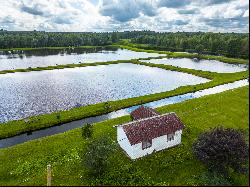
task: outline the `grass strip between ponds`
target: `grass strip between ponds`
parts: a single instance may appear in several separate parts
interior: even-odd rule
[[[249,98],[248,94],[249,90],[249,85],[243,87],[220,93],[190,100],[175,104],[165,106],[155,109],[161,113],[175,112],[185,125],[182,136],[182,143],[174,148],[164,150],[144,157],[135,161],[131,161],[120,148],[110,157],[110,164],[105,175],[102,178],[106,185],[138,185],[139,181],[141,185],[172,186],[204,186],[205,184],[202,178],[203,174],[207,171],[203,164],[194,158],[192,151],[192,145],[199,134],[219,125],[228,128],[233,128],[243,130],[249,138]],[[53,173],[52,186],[62,185],[69,186],[75,186],[82,185],[87,186],[100,184],[93,178],[87,177],[86,171],[81,162],[81,150],[87,145],[87,141],[81,137],[81,129],[77,128],[66,132],[34,140],[18,145],[0,150],[0,186],[15,186],[19,185],[24,186],[29,185],[42,186],[46,186],[46,170],[47,164],[51,164]],[[93,137],[94,139],[103,135],[110,136],[115,142],[117,135],[116,129],[112,126],[128,122],[131,120],[129,116],[122,117],[97,123],[93,125],[94,130]],[[231,181],[231,185],[247,186],[249,183],[249,176],[235,173],[230,173]]]
[[[141,46],[137,44],[130,44],[126,43],[126,45],[117,44],[113,44],[113,46],[119,47],[138,52],[144,52],[153,53],[166,54],[167,56],[167,58],[196,58],[201,59],[212,60],[216,60],[227,63],[236,64],[249,64],[249,60],[243,59],[231,58],[223,56],[205,55],[192,53],[178,52],[174,52],[162,51],[152,50],[140,48]],[[160,56],[162,57],[156,57],[159,58],[166,58],[165,56]],[[153,59],[152,57],[151,59]]]
[[[31,68],[23,69],[5,70],[0,71],[0,74],[14,73],[19,72],[28,72],[37,71],[50,70],[61,69],[70,68],[83,67],[90,66],[107,65],[111,64],[126,63],[131,62],[131,63],[135,60],[119,60],[115,61],[101,62],[90,63],[86,63],[72,64],[58,65],[54,66],[40,67]]]
[[[0,70],[0,74],[14,73],[17,72],[28,72],[35,71],[52,70],[57,69],[72,68],[79,67],[92,66],[101,65],[114,64],[121,63],[132,62],[135,60],[148,60],[153,59],[174,58],[195,58],[211,60],[216,60],[227,63],[238,64],[249,64],[249,61],[244,59],[238,59],[230,58],[222,56],[202,55],[189,53],[173,52],[162,51],[150,50],[142,49],[135,47],[127,46],[129,45],[138,46],[134,44],[121,45],[119,44],[112,44],[114,45],[100,46],[85,46],[75,47],[78,48],[84,48],[109,47],[122,48],[130,50],[137,52],[144,52],[151,53],[166,54],[163,56],[143,58],[142,58],[127,60],[120,60],[104,62],[87,63],[56,65],[57,66],[37,67],[31,67],[23,69],[4,70]],[[47,47],[45,48],[24,48],[26,50],[47,49],[60,49],[71,48],[69,47]],[[17,50],[23,50],[23,48],[15,48]]]
[[[54,112],[49,114],[44,114],[36,116],[29,117],[28,119],[15,120],[0,124],[0,139],[6,138],[24,133],[41,129],[70,122],[72,121],[94,116],[105,114],[114,111],[124,108],[142,104],[153,101],[190,92],[194,92],[200,90],[213,87],[222,84],[228,83],[247,78],[248,76],[248,71],[233,73],[220,73],[208,72],[199,70],[195,70],[184,68],[180,68],[168,65],[146,63],[140,62],[136,60],[132,60],[128,61],[117,61],[107,62],[101,64],[111,64],[125,62],[130,62],[135,64],[144,65],[152,67],[156,67],[168,70],[188,73],[209,79],[212,79],[209,82],[201,84],[185,86],[182,86],[170,91],[152,94],[131,98],[114,101],[111,101],[75,108],[65,111]],[[90,65],[98,65],[96,63]]]

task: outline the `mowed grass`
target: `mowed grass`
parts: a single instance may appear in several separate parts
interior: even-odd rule
[[[243,130],[249,138],[249,95],[249,86],[245,86],[240,88],[179,103],[158,108],[159,113],[176,112],[185,125],[182,137],[182,144],[176,147],[158,152],[132,162],[123,152],[120,148],[112,155],[110,167],[107,172],[118,173],[113,179],[107,179],[108,174],[103,177],[103,180],[109,181],[106,183],[117,185],[117,181],[125,177],[123,181],[127,180],[132,182],[136,178],[141,182],[145,181],[145,185],[149,184],[162,185],[202,185],[201,175],[206,171],[205,167],[193,157],[192,150],[192,145],[199,134],[212,128],[220,125],[226,127],[234,128]],[[80,163],[80,150],[85,147],[86,142],[81,136],[81,129],[79,128],[64,133],[43,138],[0,150],[0,185],[46,185],[46,167],[48,163],[52,164],[53,174],[52,185],[85,185],[96,184],[93,178],[89,178],[86,174],[84,166]],[[94,131],[93,138],[97,138],[102,135],[109,136],[116,142],[116,129],[112,126],[130,121],[130,115],[94,124]],[[248,176],[231,173],[233,185],[248,185]]]

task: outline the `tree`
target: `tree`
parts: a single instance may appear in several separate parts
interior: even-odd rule
[[[248,159],[248,151],[249,149],[244,137],[243,133],[234,129],[224,129],[223,127],[219,127],[211,130],[200,135],[197,140],[193,145],[193,152],[197,159],[198,159],[202,162],[209,167],[210,170],[215,170],[222,174],[227,175],[228,173],[228,169],[231,168],[238,172],[242,172],[246,171],[242,165],[246,163]]]
[[[90,124],[88,123],[82,127],[82,137],[86,139],[91,138],[93,133],[93,126]]]
[[[90,142],[87,146],[84,154],[83,155],[83,164],[87,169],[89,174],[93,175],[94,176],[99,176],[103,174],[107,168],[110,162],[109,160],[109,156],[113,154],[115,150],[116,146],[112,140],[107,136],[103,136],[98,139],[95,139]]]
[[[117,42],[118,41],[118,37],[117,32],[112,32],[111,37],[112,42]]]
[[[198,44],[195,48],[198,54],[200,55],[203,51],[203,46],[200,44]]]

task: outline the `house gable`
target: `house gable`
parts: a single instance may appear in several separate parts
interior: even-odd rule
[[[159,115],[161,115],[155,111],[155,110],[148,107],[142,106],[141,106],[135,110],[130,114],[133,120],[137,120],[151,117]]]

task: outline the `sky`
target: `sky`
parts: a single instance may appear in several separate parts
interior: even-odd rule
[[[16,31],[31,31],[29,30],[46,31],[75,32],[105,32],[131,30],[150,30],[160,32],[175,32],[179,31],[192,32],[202,31],[203,32],[232,32],[249,33],[249,4],[248,0],[0,0],[0,29]]]

